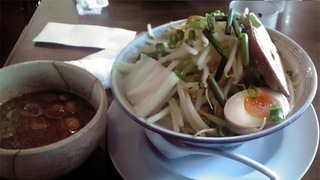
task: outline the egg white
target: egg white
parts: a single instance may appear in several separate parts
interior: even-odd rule
[[[247,112],[244,106],[244,102],[246,97],[248,96],[247,94],[247,90],[243,90],[235,94],[228,99],[225,105],[224,110],[224,114],[226,119],[230,124],[230,125],[241,128],[255,128],[259,127],[263,125],[263,118],[258,118],[251,115]],[[274,97],[276,101],[276,104],[280,106],[282,108],[284,116],[288,115],[289,109],[289,103],[286,97],[282,94],[278,92],[273,91],[267,88],[259,88],[260,91],[263,91]]]

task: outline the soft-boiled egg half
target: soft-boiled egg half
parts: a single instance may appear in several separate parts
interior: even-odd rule
[[[289,111],[289,103],[286,97],[282,94],[271,90],[267,88],[258,88],[260,93],[258,97],[254,99],[248,96],[247,90],[240,91],[229,98],[225,105],[224,110],[224,114],[227,121],[233,126],[241,128],[254,128],[261,127],[263,123],[264,119],[269,120],[270,112],[270,108],[271,108],[277,105],[281,107],[285,117]]]

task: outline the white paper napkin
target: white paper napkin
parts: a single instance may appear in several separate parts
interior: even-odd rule
[[[95,48],[108,49],[116,47],[116,48],[120,46],[123,47],[135,37],[136,32],[123,29],[119,28],[111,28],[102,26],[90,25],[76,25],[60,23],[49,22],[40,33],[37,37],[32,40],[35,42],[44,42],[62,44],[71,46],[86,47],[91,47]]]
[[[93,54],[85,57],[79,60],[71,61],[66,61],[64,62],[69,63],[85,69],[90,72],[98,78],[106,90],[107,89],[111,87],[110,75],[112,66],[114,61],[116,57],[119,52],[116,50],[103,50]]]
[[[87,70],[96,76],[101,82],[105,88],[110,88],[110,76],[111,68],[116,57],[121,50],[131,41],[135,38],[136,32],[118,28],[112,28],[99,26],[87,25],[75,25],[59,23],[55,23],[49,22],[36,38],[32,40],[35,42],[50,43],[54,43],[72,46],[83,47],[89,47],[105,49],[96,53],[83,58],[79,60],[71,61],[64,61],[66,62],[78,66]]]

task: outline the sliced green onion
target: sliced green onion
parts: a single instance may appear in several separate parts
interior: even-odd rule
[[[202,31],[205,36],[206,36],[209,41],[215,48],[221,56],[226,56],[226,51],[221,45],[219,41],[215,39],[213,35],[208,29],[205,29]]]
[[[250,98],[255,99],[259,96],[260,92],[258,88],[256,86],[252,85],[248,87],[250,88],[247,89],[247,93]]]
[[[170,43],[175,44],[177,44],[178,40],[178,36],[177,33],[172,33],[170,36]]]
[[[225,67],[227,63],[228,58],[226,56],[222,56],[222,57],[221,59],[218,67],[214,77],[216,81],[219,81],[223,73]]]
[[[222,12],[219,10],[214,11],[216,12],[210,13],[214,16],[224,16],[225,15],[224,12]]]
[[[184,31],[180,29],[177,29],[177,33],[176,31],[178,37],[178,41],[179,41],[183,40],[184,36]]]
[[[261,23],[259,22],[254,14],[251,14],[249,17],[249,19],[254,27],[259,28],[261,25]]]
[[[234,14],[233,17],[237,20],[242,20],[246,19],[246,16],[242,14]]]
[[[241,33],[245,28],[243,24],[240,24],[239,27]]]
[[[279,106],[277,105],[271,108],[270,109],[270,120],[277,122],[275,123],[280,123],[284,120],[284,116],[282,108]]]
[[[139,53],[139,54],[137,58],[137,60],[140,60],[141,56],[142,53],[154,59],[157,59],[157,55],[154,53],[148,53],[143,52]]]
[[[248,35],[245,33],[241,33],[240,41],[241,41],[242,58],[242,63],[244,66],[248,66],[249,64],[249,44]]]
[[[155,46],[158,56],[159,54],[162,58],[164,56],[165,52],[165,48],[163,43],[157,43]]]
[[[208,29],[209,29],[211,33],[215,33],[216,32],[215,23],[214,25],[215,21],[212,15],[208,14],[206,14],[207,23],[208,25]]]
[[[170,36],[170,43],[169,41],[168,45],[170,49],[175,49],[176,47],[176,45],[178,41],[178,37],[177,33],[172,33]]]
[[[189,32],[188,39],[185,40],[185,44],[186,43],[191,46],[193,41],[195,40],[196,35],[195,34],[195,30],[191,30],[193,29],[189,30]]]
[[[234,9],[230,8],[228,14],[227,21],[226,25],[225,32],[226,35],[230,35],[231,33],[231,27],[233,19],[233,10]]]
[[[201,21],[202,19],[202,17],[198,16],[200,17],[194,17],[192,21]]]
[[[214,96],[217,100],[220,106],[223,107],[224,107],[225,103],[226,103],[226,99],[221,90],[219,86],[213,76],[209,75],[207,79],[207,81],[208,85]]]
[[[232,24],[233,28],[235,33],[239,40],[241,37],[241,30],[239,26],[238,21],[234,18],[233,17]]]
[[[195,40],[196,34],[195,35],[195,30],[189,30],[188,40]]]
[[[195,20],[194,21],[190,21],[188,24],[189,27],[193,29],[197,29],[201,30],[207,27],[207,22],[202,20],[197,20],[199,21]]]
[[[214,16],[216,21],[227,21],[228,17],[229,16],[221,15],[217,15],[215,16]]]
[[[173,72],[176,74],[178,78],[185,82],[187,82],[187,78],[179,71],[176,69],[175,68]]]

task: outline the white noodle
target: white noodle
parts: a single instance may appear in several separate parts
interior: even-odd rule
[[[229,91],[232,84],[233,78],[231,77],[229,78],[228,79],[227,83],[223,89],[223,94],[226,98]]]
[[[173,127],[174,131],[179,132],[179,127],[182,127],[184,125],[183,120],[183,118],[180,110],[176,100],[173,98],[172,98],[168,101],[169,105],[169,109],[172,117],[173,125]]]
[[[203,50],[201,54],[197,60],[198,69],[201,70],[206,64],[206,59],[208,55],[210,47],[209,46],[207,47]]]
[[[190,111],[188,109],[186,101],[186,97],[183,89],[183,82],[179,81],[177,85],[177,89],[180,101],[180,106],[183,113],[183,117],[186,118],[189,123],[193,129],[193,130],[197,131],[197,126],[195,120],[192,118],[191,117]]]
[[[150,117],[145,121],[148,123],[153,123],[159,120],[169,114],[169,108],[167,107],[165,108],[156,114]]]
[[[201,105],[202,105],[202,94],[204,93],[204,89],[199,89],[197,92],[196,102],[195,103],[195,108],[197,112],[199,110]]]
[[[210,108],[213,110],[214,109],[210,100],[209,95],[209,88],[207,87],[205,91],[205,93],[206,99],[209,104]]]
[[[241,51],[238,51],[236,59],[237,59],[237,75],[234,80],[233,83],[233,84],[237,84],[243,77],[243,68],[242,64]]]
[[[188,92],[185,93],[185,94],[187,106],[190,113],[192,117],[196,122],[197,126],[199,130],[206,129],[208,129],[209,128],[207,124],[205,124],[203,120],[202,120],[200,116],[197,112],[191,100],[191,98]]]
[[[203,69],[202,81],[205,88],[206,86],[207,88],[208,84],[206,81],[207,77],[208,79],[209,74],[209,70],[207,65],[206,64],[203,68]]]
[[[201,135],[207,133],[213,136],[218,136],[217,130],[213,128],[209,128],[211,129],[204,129],[199,131],[195,134],[193,135],[194,137],[199,136],[203,136]]]
[[[237,51],[238,43],[240,41],[236,40],[234,41],[230,41],[232,49],[231,50],[227,63],[224,69],[224,73],[226,77],[229,77],[228,72],[229,72],[233,62],[235,58],[235,55]]]
[[[202,115],[206,117],[210,120],[217,124],[219,126],[223,126],[221,127],[227,126],[227,122],[222,119],[218,117],[208,113],[200,109],[198,112]]]
[[[174,61],[167,67],[168,71],[172,71],[175,67],[176,66],[181,62],[180,60],[176,60]]]

